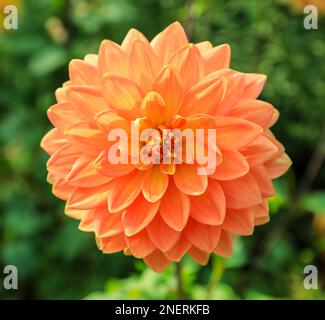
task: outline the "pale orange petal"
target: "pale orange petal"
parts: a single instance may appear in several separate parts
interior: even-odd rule
[[[186,194],[191,195],[199,195],[204,193],[207,187],[208,183],[208,179],[206,175],[198,175],[197,169],[199,168],[195,165],[187,164],[181,164],[183,165],[178,165],[175,173],[173,177],[175,184],[180,191]]]
[[[158,213],[146,229],[147,233],[148,233],[149,237],[156,247],[163,252],[165,252],[171,249],[176,243],[179,239],[181,233],[174,230],[169,227],[164,221],[161,217]]]
[[[168,175],[165,174],[161,172],[159,165],[155,165],[150,169],[149,169],[144,178],[142,187],[142,191],[144,196],[147,200],[151,202],[155,202],[162,198],[166,191],[168,186],[168,182],[169,180]]]
[[[217,181],[209,180],[209,184],[207,189],[205,193],[200,196],[192,197],[190,198],[191,202],[191,206],[190,213],[191,217],[201,223],[211,225],[221,225],[225,217],[226,209],[226,204],[225,197],[223,191],[221,187]]]
[[[228,44],[224,44],[205,51],[203,52],[202,56],[205,62],[205,70],[206,74],[209,74],[220,69],[222,69],[229,68],[230,64],[230,60],[231,54],[230,46]]]
[[[232,180],[243,176],[248,173],[249,169],[249,165],[242,154],[238,151],[234,149],[222,149],[222,161],[217,167],[215,173],[209,176],[210,177],[217,180]]]
[[[159,210],[162,217],[165,222],[173,229],[177,231],[182,231],[186,224],[188,220],[190,208],[190,201],[187,195],[178,190],[172,181],[170,181],[168,188],[161,202]]]
[[[151,42],[153,49],[156,54],[165,65],[176,52],[178,50],[187,44],[188,42],[185,32],[183,28],[179,22],[175,22],[169,26],[155,37]]]
[[[203,251],[208,252],[212,252],[217,245],[220,237],[220,226],[214,226],[202,224],[192,219],[189,219],[188,223],[184,231],[186,236],[187,240],[191,243],[197,248]]]
[[[152,220],[155,216],[159,208],[159,202],[152,203],[147,201],[144,197],[140,194],[136,200],[128,207],[127,207],[123,213],[123,224],[125,233],[127,236],[131,236],[141,231],[148,226],[148,225]]]
[[[227,208],[240,209],[245,208],[256,205],[262,202],[262,199],[260,191],[259,186],[250,173],[240,178],[234,180],[226,181],[219,181],[222,187],[226,197]]]

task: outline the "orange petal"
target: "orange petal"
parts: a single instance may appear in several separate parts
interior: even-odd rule
[[[240,101],[227,115],[232,117],[236,117],[244,119],[255,123],[259,125],[264,128],[267,128],[274,123],[274,118],[279,112],[270,104],[260,100],[246,99]]]
[[[107,148],[108,144],[106,136],[103,132],[97,129],[89,129],[87,122],[77,122],[68,127],[65,131],[65,135],[66,135],[68,139],[75,148],[81,152],[97,156],[101,151]]]
[[[66,87],[60,87],[62,88],[58,88],[55,92],[55,96],[58,103],[64,103],[69,102],[68,96],[67,95],[67,91],[68,91]]]
[[[169,180],[168,176],[160,171],[160,167],[158,165],[154,165],[151,169],[149,169],[144,178],[142,187],[142,191],[144,196],[147,200],[151,202],[155,202],[162,198],[166,191],[168,186],[168,182]]]
[[[152,49],[150,45],[140,40],[135,40],[132,44],[129,55],[129,68],[131,77],[143,90],[145,92],[151,89],[154,78],[155,78],[162,66],[161,62],[155,54]]]
[[[130,251],[134,257],[139,258],[143,258],[147,256],[153,252],[156,248],[155,246],[150,239],[145,230],[142,231],[130,237],[125,237],[127,245]]]
[[[120,77],[108,74],[104,78],[104,94],[106,98],[107,104],[112,108],[116,110],[120,115],[125,117],[129,119],[133,119],[139,116],[140,112],[140,103],[142,99],[143,94],[138,86],[133,82],[125,78]]]
[[[102,237],[100,238],[114,236],[118,234],[123,233],[122,216],[122,212],[113,214],[109,213],[106,206],[103,207],[99,207],[95,209],[96,211],[100,212],[100,216],[98,218],[95,222],[95,232],[97,237]]]
[[[122,164],[120,163],[116,164],[112,164],[112,163],[108,161],[108,150],[103,150],[96,159],[93,164],[95,169],[102,175],[109,177],[120,177],[128,174],[135,170],[135,166],[131,164]]]
[[[204,193],[207,187],[208,183],[208,179],[206,175],[198,175],[197,171],[198,167],[195,165],[182,164],[177,166],[177,169],[173,177],[175,184],[180,191],[186,194],[196,196]]]
[[[130,121],[129,121],[122,117],[118,115],[114,112],[110,110],[106,110],[97,114],[96,114],[95,118],[96,122],[100,129],[104,130],[104,131],[108,132],[114,129],[122,129],[129,133],[130,129]]]
[[[187,195],[178,190],[172,181],[170,180],[168,188],[161,202],[159,211],[164,221],[173,229],[177,231],[182,231],[186,224],[188,220],[190,208],[190,201]]]
[[[291,159],[290,159],[286,153],[284,153],[276,159],[266,162],[264,165],[267,171],[270,178],[273,179],[277,178],[284,174],[290,167],[292,163]]]
[[[188,241],[197,248],[203,251],[208,252],[212,252],[217,245],[220,237],[220,226],[214,226],[202,224],[192,219],[189,219],[188,223],[185,229],[185,235]]]
[[[48,117],[52,124],[62,132],[64,132],[65,128],[75,122],[80,122],[81,120],[79,116],[76,113],[71,104],[67,103],[60,103],[54,105],[48,109],[47,113]]]
[[[59,149],[66,145],[68,141],[62,133],[56,128],[55,128],[51,130],[42,138],[40,146],[47,154],[51,155]]]
[[[259,126],[249,121],[231,117],[216,117],[217,143],[220,148],[239,148],[245,146],[253,141],[262,133],[263,129]]]
[[[117,212],[122,210],[126,208],[133,203],[136,198],[137,198],[141,191],[142,183],[144,175],[141,171],[136,170],[125,176],[115,179],[113,183],[109,194],[108,201],[108,208],[110,212]]]
[[[86,86],[74,86],[69,88],[67,92],[69,99],[75,110],[78,115],[82,118],[88,119],[93,121],[95,114],[108,109],[107,103],[103,97],[101,92],[98,88],[94,87]]]
[[[263,165],[262,165],[252,168],[250,172],[258,184],[260,189],[261,194],[263,198],[268,197],[274,196],[275,194],[275,190],[273,186],[272,182],[268,175],[267,171]]]
[[[96,67],[83,61],[84,60],[73,59],[69,64],[69,72],[70,80],[72,85],[99,85],[97,69]]]
[[[176,165],[174,164],[160,164],[160,169],[162,173],[169,175],[173,175],[176,171]]]
[[[199,43],[196,43],[195,45],[199,50],[201,54],[202,54],[210,49],[214,48],[213,47],[213,46],[210,41],[203,41]]]
[[[231,257],[232,253],[232,234],[224,230],[221,230],[221,233],[219,241],[217,247],[215,248],[213,252],[220,256],[227,258]]]
[[[169,64],[174,67],[176,71],[180,76],[182,83],[183,87],[186,91],[190,89],[196,83],[201,80],[204,75],[204,63],[200,53],[198,49],[192,44],[191,44],[179,50],[173,57],[170,61]]]
[[[80,156],[74,163],[71,170],[65,179],[69,184],[73,186],[80,187],[88,188],[95,187],[105,184],[111,180],[111,178],[99,174],[95,168],[93,164],[93,160],[87,156]]]
[[[135,41],[141,41],[149,45],[149,41],[147,39],[141,32],[134,28],[131,28],[128,32],[123,41],[121,45],[121,47],[124,51],[129,52],[132,46],[132,43]]]
[[[212,178],[218,180],[232,180],[243,176],[249,172],[249,166],[243,155],[238,151],[234,149],[222,149],[222,162],[218,165],[214,174],[209,176]]]
[[[225,230],[232,233],[239,235],[247,236],[252,234],[254,230],[254,215],[248,210],[238,210],[228,209],[226,214],[226,218],[222,227]]]
[[[218,77],[205,79],[193,86],[187,93],[184,99],[184,102],[179,112],[183,115],[187,116],[194,113],[207,113],[214,114],[216,105],[220,104],[223,98],[226,91],[227,86],[227,82],[225,77]]]
[[[105,238],[100,238],[101,246],[103,253],[109,253],[109,254],[118,252],[124,250],[126,246],[126,243],[123,234],[119,234],[114,236]]]
[[[209,74],[215,71],[222,69],[229,68],[230,64],[231,50],[229,45],[228,44],[224,44],[205,51],[203,52],[202,56],[205,62],[205,70],[206,74]]]
[[[174,230],[169,227],[164,221],[158,213],[148,226],[146,230],[148,234],[149,237],[156,247],[163,252],[165,252],[171,249],[176,243],[179,239],[181,233]]]
[[[128,207],[127,207],[123,213],[123,224],[125,233],[127,236],[131,236],[141,231],[148,226],[148,225],[152,220],[155,216],[159,208],[159,202],[152,203],[147,201],[144,197],[140,194],[136,200]]]
[[[47,168],[49,172],[53,173],[58,177],[65,179],[65,178],[71,170],[72,167],[74,163],[78,158],[80,154],[77,150],[67,143],[66,145],[64,145],[59,149],[54,152],[51,157],[48,161],[47,164]]]
[[[154,271],[157,272],[161,272],[165,270],[169,265],[172,262],[168,259],[167,259],[165,255],[158,250],[157,250],[152,253],[144,258],[144,262]]]
[[[195,261],[201,265],[206,265],[208,262],[210,257],[210,253],[200,250],[193,246],[188,250],[189,255],[193,258],[194,262]]]
[[[264,163],[270,159],[274,157],[274,156],[278,151],[278,147],[268,138],[262,135],[248,145],[240,149],[241,154],[246,158],[246,160],[251,168]]]
[[[191,246],[191,245],[187,240],[183,234],[182,233],[178,241],[177,242],[169,251],[165,252],[164,253],[167,258],[172,261],[176,261],[179,262],[186,253]]]
[[[259,204],[262,200],[260,191],[259,186],[250,173],[240,178],[234,180],[226,181],[219,181],[224,192],[225,193],[227,206],[228,208],[239,209],[245,208]]]
[[[179,22],[175,22],[169,26],[156,36],[151,42],[153,49],[156,54],[165,65],[170,59],[177,51],[188,43],[188,41],[184,30],[182,26]]]
[[[217,75],[226,77],[227,83],[227,87],[221,103],[215,107],[215,115],[222,116],[226,114],[239,102],[242,97],[242,94],[244,90],[245,84],[245,79],[244,74],[227,69],[223,69],[216,73]],[[215,76],[213,72],[210,76]]]
[[[158,75],[154,82],[153,86],[153,90],[159,93],[163,98],[165,102],[166,114],[166,120],[177,114],[182,103],[184,98],[184,94],[183,89],[180,83],[180,81],[174,69],[167,65]]]
[[[129,77],[128,61],[128,57],[126,53],[122,50],[120,46],[113,42],[109,40],[104,40],[101,44],[99,51],[98,62],[98,69],[101,77],[104,77],[106,73],[108,73],[119,76],[125,77]]]
[[[213,225],[221,225],[225,217],[226,209],[226,204],[225,197],[223,191],[221,187],[217,181],[209,180],[209,184],[207,190],[203,195],[195,197],[191,197],[191,206],[190,213],[191,217],[200,222],[204,224]]]
[[[166,118],[166,110],[165,103],[161,95],[153,91],[147,93],[143,100],[141,104],[141,108],[142,114],[144,114],[152,123],[153,127],[160,125]]]
[[[245,99],[256,99],[259,95],[263,89],[267,76],[262,74],[245,73],[245,87],[242,98]]]
[[[97,187],[91,188],[85,188],[75,187],[70,196],[67,202],[66,207],[68,209],[75,209],[82,210],[95,208],[99,206],[104,206],[107,201],[109,190],[109,184],[108,184]]]
[[[62,179],[58,179],[53,183],[52,192],[53,194],[60,199],[67,201],[71,194],[74,189],[74,187],[73,187],[68,184]]]

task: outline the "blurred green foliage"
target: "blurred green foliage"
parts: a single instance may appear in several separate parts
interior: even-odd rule
[[[192,1],[178,0],[92,0],[36,0],[20,2],[19,10],[19,30],[0,32],[0,270],[7,264],[17,265],[19,272],[19,291],[4,291],[0,285],[0,298],[27,298],[121,298],[164,299],[177,297],[177,284],[172,265],[164,274],[155,274],[134,259],[120,255],[103,255],[97,249],[92,235],[77,231],[78,223],[63,215],[64,204],[53,196],[46,180],[46,154],[39,149],[40,139],[50,127],[46,114],[47,108],[54,103],[54,92],[68,77],[68,61],[73,58],[81,58],[88,53],[96,53],[101,41],[106,38],[119,42],[131,27],[136,27],[150,38],[173,21],[178,20],[184,24],[193,43],[209,39],[213,44],[230,43],[232,50],[232,67],[237,70],[268,74],[268,80],[261,98],[274,104],[279,109],[281,116],[273,131],[284,144],[293,162],[292,170],[275,185],[279,194],[270,200],[271,222],[257,229],[253,237],[236,240],[233,257],[227,261],[216,257],[204,268],[197,266],[188,258],[184,261],[182,273],[185,294],[188,298],[235,299],[241,298],[254,299],[284,298],[295,299],[324,299],[325,267],[325,171],[323,166],[316,170],[316,177],[308,187],[301,189],[310,179],[310,170],[306,170],[312,154],[317,151],[310,168],[319,166],[325,150],[320,137],[325,115],[325,16],[319,17],[319,29],[306,31],[303,27],[303,15],[293,11],[280,1],[268,0],[196,0]],[[320,290],[305,290],[303,286],[303,267],[308,264],[318,265]]]

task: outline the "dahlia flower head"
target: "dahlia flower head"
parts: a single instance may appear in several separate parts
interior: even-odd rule
[[[226,44],[213,47],[209,40],[195,44],[190,43],[180,23],[175,22],[160,33],[150,42],[137,30],[131,28],[120,46],[109,40],[102,41],[98,54],[89,54],[82,60],[71,60],[69,67],[69,81],[56,91],[57,103],[48,109],[48,116],[54,127],[42,138],[41,146],[51,156],[47,163],[48,180],[53,186],[53,194],[66,202],[65,214],[80,221],[79,230],[94,232],[98,248],[105,253],[123,252],[143,260],[153,271],[162,272],[171,262],[179,262],[187,252],[196,262],[203,265],[207,263],[211,253],[226,257],[232,256],[232,235],[247,236],[252,234],[255,226],[269,222],[268,198],[275,194],[272,182],[289,168],[291,163],[282,145],[270,131],[270,127],[277,121],[279,113],[271,104],[257,99],[265,83],[266,75],[243,73],[230,69],[230,47]],[[214,173],[198,174],[199,169],[207,169],[207,164],[201,161],[192,152],[192,162],[178,161],[170,148],[171,163],[146,163],[142,162],[112,163],[107,156],[111,143],[107,138],[114,128],[122,128],[130,136],[130,128],[136,124],[141,131],[145,128],[162,129],[214,129],[216,133],[216,144],[207,146],[204,142],[203,149],[211,151],[216,162]],[[118,151],[131,149],[130,142],[125,145],[120,141]],[[139,147],[148,147],[153,140],[149,139],[140,143]],[[185,149],[182,154],[188,154],[190,149]],[[158,137],[158,146],[164,142]]]

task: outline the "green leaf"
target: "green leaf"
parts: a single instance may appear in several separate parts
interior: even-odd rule
[[[323,191],[314,191],[316,192],[311,192],[306,194],[302,199],[301,201],[301,205],[303,209],[311,212],[317,214],[325,214],[325,192]]]

